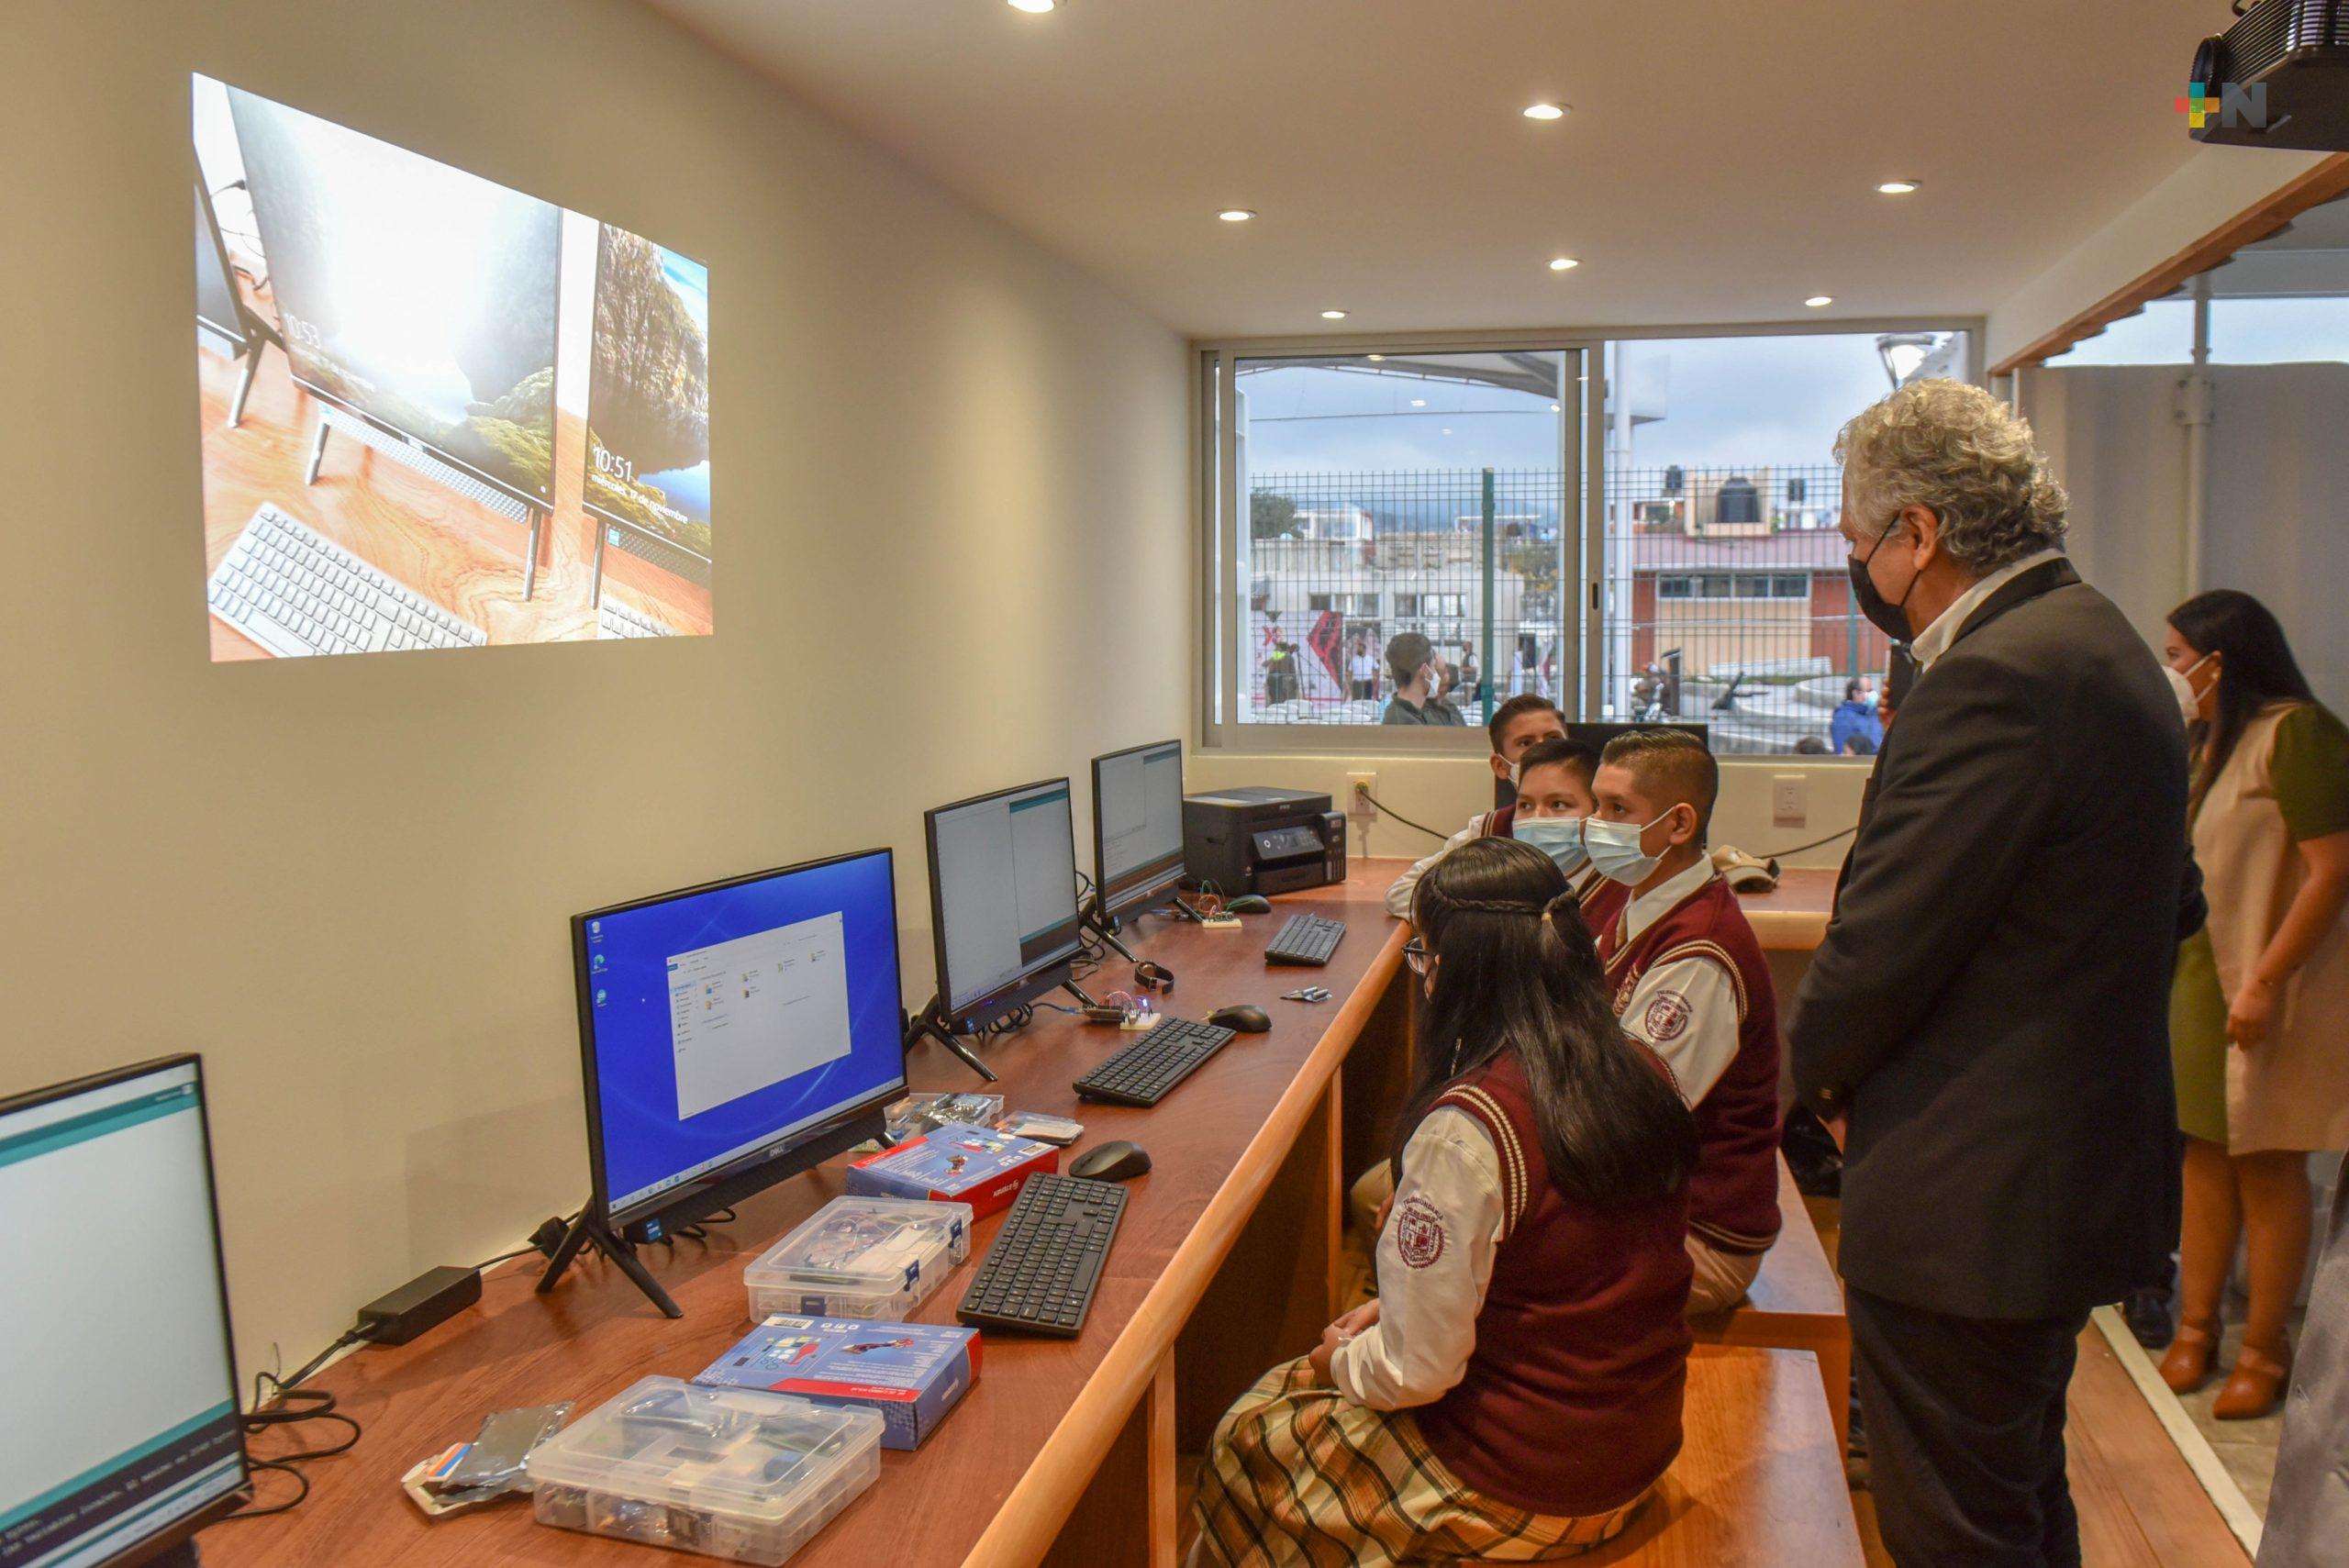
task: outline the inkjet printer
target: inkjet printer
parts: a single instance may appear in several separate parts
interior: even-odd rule
[[[1270,895],[1341,883],[1346,878],[1346,817],[1332,810],[1330,795],[1263,786],[1243,786],[1186,796],[1184,803],[1185,862],[1187,878],[1203,887],[1211,884],[1227,897],[1248,894]]]

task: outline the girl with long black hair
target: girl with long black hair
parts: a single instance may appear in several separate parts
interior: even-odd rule
[[[2189,722],[2191,835],[2210,910],[2206,928],[2181,946],[2171,996],[2171,1041],[2180,1127],[2186,1135],[2179,1328],[2160,1370],[2172,1389],[2188,1393],[2210,1376],[2219,1345],[2219,1307],[2240,1234],[2247,1237],[2249,1308],[2238,1360],[2211,1408],[2220,1419],[2264,1416],[2282,1398],[2291,1360],[2285,1327],[2303,1275],[2312,1221],[2306,1153],[2349,1144],[2349,1060],[2343,1028],[2349,995],[2349,728],[2316,701],[2274,614],[2249,594],[2220,589],[2187,600],[2170,614],[2164,650]]]
[[[1427,987],[1429,1006],[1413,1086],[1392,1156],[1397,1189],[1377,1244],[1378,1299],[1333,1323],[1310,1356],[1272,1370],[1219,1422],[1198,1486],[1199,1541],[1194,1560],[1258,1568],[1294,1563],[1374,1565],[1500,1554],[1529,1562],[1572,1556],[1616,1535],[1677,1452],[1689,1333],[1682,1318],[1692,1270],[1685,1246],[1687,1182],[1698,1156],[1696,1124],[1660,1062],[1617,1025],[1598,962],[1564,874],[1538,849],[1498,838],[1469,840],[1431,868],[1416,889],[1408,958]]]

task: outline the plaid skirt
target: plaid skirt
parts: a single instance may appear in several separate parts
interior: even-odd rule
[[[1603,1515],[1578,1518],[1533,1514],[1482,1496],[1469,1488],[1433,1455],[1408,1413],[1380,1412],[1356,1405],[1315,1378],[1306,1359],[1274,1368],[1222,1417],[1198,1476],[1195,1505],[1201,1530],[1194,1561],[1248,1568],[1364,1568],[1456,1562],[1463,1558],[1497,1562],[1552,1562],[1578,1555],[1619,1534],[1646,1496]]]

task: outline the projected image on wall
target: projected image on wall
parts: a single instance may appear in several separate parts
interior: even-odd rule
[[[478,647],[495,643],[705,634],[712,630],[707,275],[702,265],[650,240],[258,95],[195,78],[196,308],[210,642],[215,660]]]

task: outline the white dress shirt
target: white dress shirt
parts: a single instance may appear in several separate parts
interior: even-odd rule
[[[1688,956],[1656,964],[1642,976],[1620,1017],[1625,1030],[1645,1042],[1670,1068],[1683,1097],[1692,1108],[1700,1104],[1733,1061],[1741,1045],[1742,1025],[1737,982],[1719,958],[1708,954]],[[1696,863],[1631,901],[1621,917],[1614,951],[1620,952],[1665,913],[1705,887],[1716,874],[1709,860],[1700,858]]]
[[[1332,1380],[1345,1398],[1371,1409],[1396,1410],[1431,1404],[1462,1380],[1475,1342],[1475,1329],[1506,1223],[1499,1156],[1481,1122],[1453,1106],[1439,1106],[1420,1122],[1404,1150],[1402,1175],[1375,1250],[1380,1319],[1338,1348],[1331,1359]]]
[[[1980,579],[1913,639],[1910,651],[1920,671],[1943,656],[1970,617],[2000,588],[2023,573],[2065,557],[2064,550],[2050,548],[2016,562]]]

